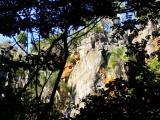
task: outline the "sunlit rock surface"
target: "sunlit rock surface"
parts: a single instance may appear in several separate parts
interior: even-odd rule
[[[108,37],[107,39],[107,34],[103,33],[98,33],[90,32],[86,37],[86,38],[81,41],[81,44],[77,49],[80,55],[80,59],[78,63],[74,66],[73,71],[72,71],[68,80],[68,84],[71,89],[71,94],[72,102],[76,104],[77,104],[84,98],[88,95],[93,93],[96,91],[97,87],[101,87],[106,83],[109,81],[111,81],[109,74],[107,76],[107,71],[106,71],[102,73],[101,74],[100,69],[102,69],[102,63],[103,65],[106,60],[104,60],[105,56],[106,58],[109,51],[110,50],[116,47],[115,42],[118,44],[118,42],[116,41],[109,41]],[[125,44],[125,39],[124,42],[121,44]]]
[[[146,26],[144,30],[140,31],[138,35],[134,39],[133,37],[130,43],[129,42],[129,38],[131,34],[131,37],[133,33],[129,33],[129,31],[124,31],[126,32],[122,35],[117,32],[119,31],[114,30],[107,33],[105,32],[97,33],[91,32],[87,34],[86,38],[85,38],[81,41],[81,45],[77,48],[76,52],[80,53],[79,54],[79,58],[80,58],[74,67],[69,76],[68,83],[68,85],[71,89],[71,100],[73,104],[79,104],[79,108],[83,107],[85,105],[80,101],[85,97],[90,94],[94,94],[98,91],[97,90],[98,87],[102,88],[105,84],[110,82],[117,78],[123,77],[123,79],[127,80],[127,77],[126,72],[124,66],[125,60],[126,58],[122,55],[124,54],[120,55],[119,56],[120,52],[114,53],[116,48],[120,48],[125,47],[126,44],[130,44],[132,43],[139,42],[143,39],[147,40],[146,36],[151,35],[150,40],[149,38],[146,47],[146,51],[149,56],[157,49],[159,49],[158,41],[160,41],[159,38],[154,38],[157,40],[153,40],[152,35],[153,27],[150,21],[149,21],[147,26]],[[70,116],[74,116],[74,115],[79,113],[79,111],[70,107],[69,112]],[[118,37],[118,38],[113,36],[117,33]],[[105,58],[103,53],[105,53],[106,58]],[[108,67],[106,68],[105,69],[106,64]],[[104,50],[106,52],[101,52]],[[112,61],[110,62],[105,62],[107,61]],[[114,67],[109,67],[110,66],[108,65],[112,66]],[[113,56],[109,55],[113,54]],[[110,58],[113,57],[112,59]]]
[[[108,41],[107,36],[106,37],[104,33],[95,34],[91,32],[91,33],[88,34],[86,38],[81,41],[81,46],[78,47],[77,50],[78,51],[80,55],[80,59],[73,68],[68,80],[68,85],[71,89],[71,94],[70,92],[72,104],[73,103],[77,105],[78,104],[79,104],[79,108],[83,107],[85,105],[80,101],[88,95],[91,94],[95,94],[99,89],[104,87],[105,85],[105,83],[107,83],[113,80],[115,78],[109,73],[110,72],[105,70],[104,65],[107,60],[107,55],[109,51],[118,46],[113,43],[118,41]],[[70,109],[68,109],[70,115],[68,116],[74,116],[76,113],[77,115],[79,111],[76,110],[72,108]],[[123,45],[125,43],[124,41]],[[112,42],[111,44],[109,43]]]
[[[71,93],[72,99],[75,104],[78,104],[82,98],[86,97],[89,94],[94,92],[95,88],[95,84],[97,81],[97,73],[99,68],[104,61],[101,52],[101,50],[96,49],[92,49],[86,53],[86,56],[82,58],[78,64],[77,63],[73,70],[68,81],[68,84],[71,88]]]

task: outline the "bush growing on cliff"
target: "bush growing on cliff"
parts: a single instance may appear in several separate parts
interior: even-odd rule
[[[151,70],[155,72],[158,70],[160,70],[160,63],[157,56],[153,57],[155,58],[151,58],[149,62],[147,63]]]

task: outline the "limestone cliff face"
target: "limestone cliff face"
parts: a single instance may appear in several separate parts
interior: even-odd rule
[[[99,87],[103,87],[108,78],[106,78],[107,74],[102,66],[106,62],[105,57],[107,57],[108,49],[112,49],[113,46],[115,47],[114,43],[113,45],[114,46],[108,45],[109,42],[107,36],[106,37],[105,33],[100,33],[96,34],[92,32],[86,36],[86,38],[81,41],[81,44],[77,49],[80,55],[80,59],[78,63],[74,66],[73,71],[72,71],[68,80],[68,85],[71,89],[71,94],[72,102],[76,104],[79,104],[81,100],[90,94],[95,93]]]
[[[99,69],[99,68],[104,61],[101,53],[101,49],[99,49],[100,45],[99,41],[96,41],[95,38],[94,33],[89,33],[85,39],[81,41],[81,46],[78,47],[77,50],[80,54],[80,60],[75,66],[69,78],[68,83],[68,84],[71,88],[71,93],[72,101],[76,104],[78,104],[82,98],[86,97],[89,94],[94,92],[95,88],[95,84],[97,80],[97,73]]]
[[[129,37],[127,32],[124,33],[124,35],[116,34],[119,35],[119,39],[115,38],[117,37],[113,37],[118,31],[114,30],[113,31],[106,33],[105,32],[99,33],[90,32],[86,37],[86,38],[81,41],[81,45],[77,48],[77,50],[80,56],[80,59],[73,68],[68,80],[68,85],[71,89],[71,96],[73,103],[77,104],[84,98],[88,95],[93,93],[97,90],[97,86],[102,86],[106,83],[113,80],[116,77],[126,77],[125,74],[124,65],[122,55],[119,55],[119,50],[116,55],[120,57],[114,57],[118,60],[112,59],[112,63],[117,62],[114,68],[110,68],[113,69],[111,74],[109,70],[106,71],[102,65],[104,65],[107,60],[103,58],[108,57],[107,55],[109,52],[112,53],[112,50],[115,50],[115,48],[121,48],[125,46],[125,44],[129,44],[128,41],[129,41]],[[140,42],[142,38],[143,40],[147,35],[151,35],[151,31],[153,30],[151,22],[149,20],[148,24],[144,30],[139,32],[138,37],[134,38],[132,42]],[[153,44],[149,43],[146,48],[147,51],[149,55],[154,52],[154,48],[155,48]],[[103,74],[99,73],[101,71]],[[112,73],[113,74],[115,75],[113,77]]]
[[[99,69],[101,65],[104,61],[100,50],[96,49],[91,49],[86,55],[86,56],[82,58],[78,64],[77,63],[73,70],[68,81],[68,85],[70,86],[72,91],[71,90],[72,99],[75,104],[78,104],[80,102],[79,100],[85,97],[89,94],[93,93],[95,90],[95,85],[98,80],[97,75]]]

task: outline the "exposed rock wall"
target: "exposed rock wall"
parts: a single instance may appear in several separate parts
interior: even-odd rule
[[[95,88],[95,84],[97,81],[97,73],[101,65],[104,61],[100,50],[96,49],[89,50],[85,57],[83,57],[80,61],[74,68],[70,76],[68,81],[68,85],[70,86],[72,90],[71,93],[72,99],[75,104],[78,104],[82,98],[86,97],[87,95],[94,92]]]
[[[103,76],[99,71],[102,65],[105,61],[104,58],[108,56],[105,55],[107,55],[108,49],[114,49],[111,47],[116,47],[116,45],[115,45],[113,40],[112,43],[114,44],[110,45],[109,46],[110,41],[108,41],[107,35],[104,34],[106,33],[98,33],[90,32],[87,36],[86,38],[81,41],[81,46],[78,47],[77,50],[78,51],[80,55],[80,59],[78,63],[74,66],[73,71],[72,71],[68,80],[68,84],[70,88],[71,86],[71,95],[73,103],[77,104],[81,101],[80,100],[84,98],[88,95],[93,93],[97,90],[97,86],[101,87],[102,86],[103,86],[106,80],[107,82],[108,78],[106,78],[107,74],[107,72]]]
[[[88,95],[91,94],[95,94],[99,89],[104,87],[105,83],[109,83],[107,82],[112,81],[112,77],[108,75],[106,74],[108,74],[104,67],[104,64],[106,64],[108,51],[114,48],[114,47],[118,47],[113,43],[112,45],[109,45],[109,42],[107,37],[104,33],[100,33],[96,34],[91,32],[91,33],[88,34],[86,38],[82,40],[81,45],[77,49],[80,55],[80,59],[73,68],[68,80],[68,85],[71,89],[71,98],[73,103],[75,104],[79,104],[79,106],[80,108],[84,106],[80,101]],[[74,109],[69,106],[66,111],[66,114],[73,117],[76,113],[77,115],[79,111],[78,111]]]

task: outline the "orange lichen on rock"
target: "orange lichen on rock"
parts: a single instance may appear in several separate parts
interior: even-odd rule
[[[71,63],[67,64],[66,63],[64,70],[62,74],[61,79],[68,78],[71,73],[73,69],[73,64]]]
[[[98,73],[99,73],[104,76],[102,77],[104,78],[103,81],[105,84],[110,82],[114,80],[116,78],[114,77],[107,72],[104,67],[100,67],[98,71]]]
[[[107,76],[104,81],[106,84],[112,82],[114,79],[114,77],[108,74],[107,75]]]
[[[77,62],[78,64],[79,59],[80,61],[80,56],[79,52],[75,52],[73,55],[73,61],[71,63],[67,63],[65,66],[64,70],[62,74],[61,79],[65,79],[65,82],[67,78],[68,79],[70,75],[73,70],[74,67]]]

